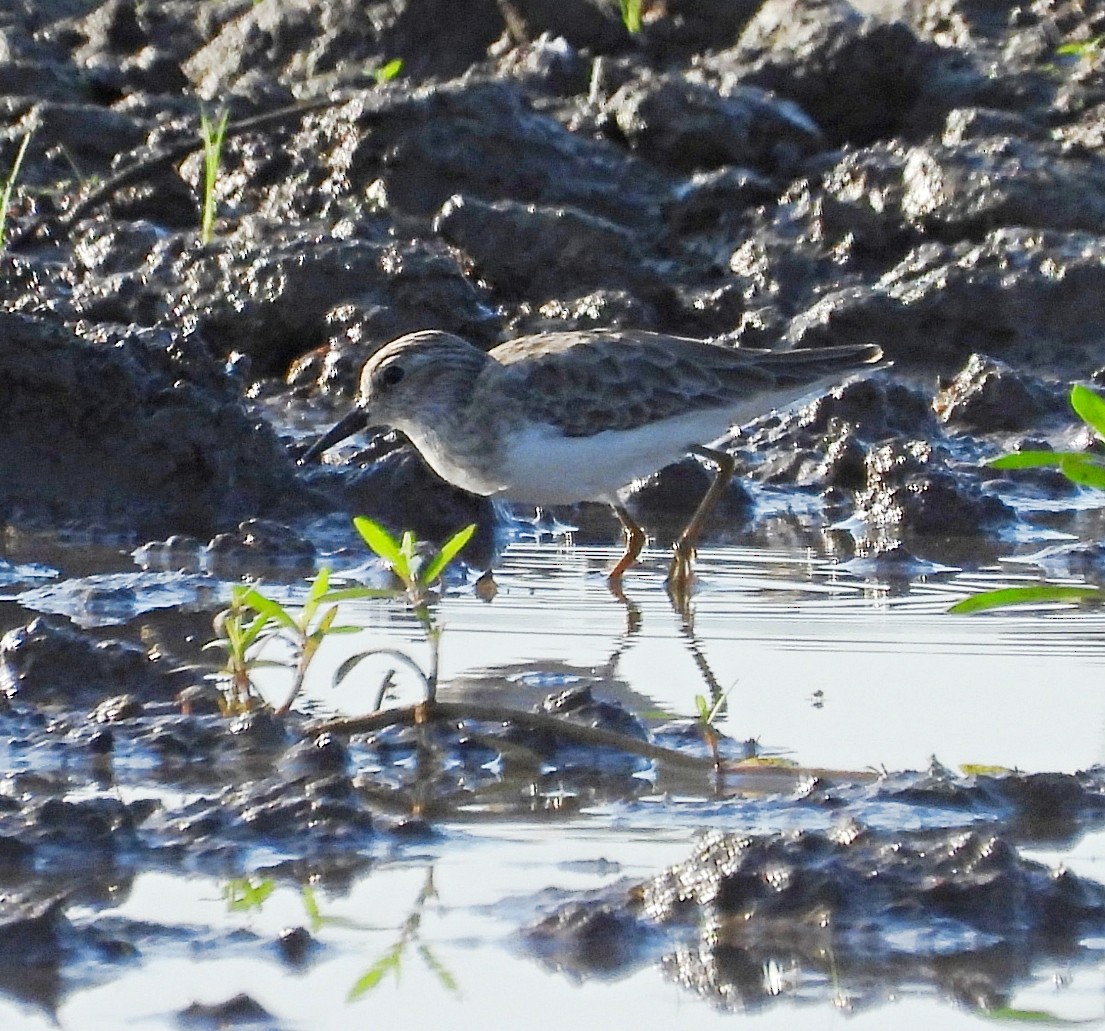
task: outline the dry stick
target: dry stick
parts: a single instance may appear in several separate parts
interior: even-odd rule
[[[330,733],[353,735],[374,732],[390,726],[417,726],[435,719],[474,719],[492,722],[511,722],[534,731],[545,732],[583,744],[611,747],[663,763],[709,775],[730,774],[774,784],[782,778],[789,782],[802,778],[844,779],[855,784],[877,780],[880,774],[867,770],[861,771],[735,763],[717,763],[711,758],[695,756],[617,733],[572,722],[563,718],[494,705],[444,702],[435,700],[358,717],[337,719],[311,725],[305,730],[308,736]],[[777,785],[771,790],[782,790],[784,785]]]
[[[309,734],[334,733],[347,734],[368,733],[395,725],[417,725],[432,719],[473,719],[494,722],[511,722],[530,730],[549,733],[583,744],[611,747],[657,761],[713,774],[716,770],[713,758],[695,756],[607,730],[587,726],[558,717],[492,705],[436,701],[411,706],[385,710],[366,716],[332,720],[309,727]]]
[[[197,138],[184,141],[129,165],[104,182],[57,220],[57,224],[66,231],[89,212],[104,203],[125,187],[141,181],[164,167],[172,165],[203,148],[203,139]],[[348,103],[353,97],[343,95],[291,106],[249,117],[227,125],[224,140],[260,127],[287,121],[293,121],[305,114]],[[7,249],[16,250],[32,241],[47,222],[47,217],[40,217],[12,235]]]

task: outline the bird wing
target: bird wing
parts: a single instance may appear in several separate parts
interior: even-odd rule
[[[694,411],[715,408],[741,408],[762,394],[766,413],[779,392],[813,383],[876,357],[877,349],[847,346],[814,350],[770,351],[730,348],[697,340],[635,330],[613,330],[539,334],[504,343],[489,352],[502,368],[495,372],[496,390],[512,396],[530,417],[557,427],[567,436],[587,436],[607,429],[624,430]]]

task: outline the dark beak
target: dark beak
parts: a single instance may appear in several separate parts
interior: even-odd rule
[[[368,424],[367,416],[361,408],[355,407],[307,450],[298,460],[298,465],[305,465],[314,461],[328,449],[341,441],[366,428]]]

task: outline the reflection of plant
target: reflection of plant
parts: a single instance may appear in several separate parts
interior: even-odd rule
[[[270,878],[241,877],[230,879],[224,887],[223,894],[230,912],[244,912],[255,909],[260,910],[265,902],[275,889],[276,885],[274,880]]]
[[[404,594],[422,630],[430,650],[429,666],[425,670],[407,654],[397,649],[377,648],[355,654],[344,661],[335,674],[333,683],[338,684],[365,658],[375,655],[388,655],[411,669],[423,684],[426,702],[433,702],[436,695],[439,665],[440,643],[443,628],[436,620],[429,604],[432,598],[430,589],[471,538],[475,530],[474,524],[467,526],[448,539],[436,553],[425,559],[419,556],[419,544],[411,531],[406,531],[399,540],[377,523],[364,517],[354,518],[356,528],[373,552],[385,562],[401,584],[400,593]]]
[[[1004,455],[987,463],[991,468],[1007,470],[1034,468],[1056,468],[1073,483],[1105,491],[1105,456],[1098,452],[1029,450]],[[1072,586],[1052,584],[1042,584],[1027,587],[1007,588],[978,593],[951,606],[949,612],[963,614],[1017,604],[1049,602],[1078,602],[1103,599],[1105,591],[1096,585]],[[1086,387],[1076,384],[1071,390],[1070,403],[1085,425],[1100,438],[1105,438],[1105,399]]]
[[[204,109],[200,112],[200,133],[202,142],[204,174],[202,202],[201,243],[207,245],[212,240],[215,218],[215,190],[221,162],[223,144],[229,117],[229,110],[223,109],[216,120],[212,120]]]
[[[437,897],[431,868],[408,916],[401,927],[399,939],[384,952],[352,986],[346,1000],[353,1001],[363,996],[378,986],[390,973],[398,981],[401,973],[404,954],[412,943],[418,940],[424,906],[428,900]],[[445,989],[459,995],[459,988],[454,977],[425,943],[418,942],[416,951],[426,966]]]
[[[447,991],[459,995],[459,988],[455,977],[441,962],[430,947],[419,940],[423,912],[427,902],[437,898],[432,866],[426,872],[425,879],[408,915],[400,927],[399,937],[357,980],[350,989],[346,1001],[354,1001],[376,988],[390,974],[399,979],[405,954],[412,944],[424,965]],[[229,912],[261,911],[278,884],[272,877],[238,877],[229,879],[222,890]],[[312,931],[316,933],[326,926],[333,925],[365,931],[371,928],[342,917],[323,915],[313,889],[308,884],[301,887],[301,900]]]

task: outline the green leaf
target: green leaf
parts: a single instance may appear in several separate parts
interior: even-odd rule
[[[353,1001],[375,988],[389,971],[394,971],[398,980],[401,964],[402,942],[374,963],[352,986],[347,997],[347,1001]]]
[[[1026,450],[1028,451],[1014,452],[1001,456],[986,463],[988,467],[998,469],[1018,469],[1027,468],[1060,467],[1065,457],[1081,454],[1080,452],[1060,451]]]
[[[420,578],[422,585],[429,585],[439,578],[445,569],[470,540],[476,529],[476,524],[470,524],[459,531],[447,540],[422,572]]]
[[[293,630],[299,630],[295,621],[282,605],[266,597],[255,589],[250,589],[245,596],[245,604],[263,616]]]
[[[309,885],[304,885],[301,890],[301,897],[305,911],[312,926],[312,929],[317,931],[322,924],[323,920],[316,896],[313,888]]]
[[[413,531],[407,530],[403,534],[400,546],[400,552],[402,559],[401,563],[396,565],[394,571],[406,584],[414,581],[414,566],[416,543],[416,539]]]
[[[356,528],[371,550],[379,557],[394,568],[402,559],[398,541],[379,524],[365,517],[357,516],[353,521]]]
[[[1105,464],[1095,457],[1087,454],[1066,456],[1060,466],[1060,470],[1068,479],[1077,484],[1105,491]]]
[[[1071,405],[1077,414],[1102,437],[1105,438],[1105,399],[1089,388],[1079,384],[1072,386],[1070,398]]]
[[[243,653],[261,638],[274,631],[275,620],[267,614],[258,614],[247,626],[241,626],[237,620],[228,620],[226,625],[228,636],[234,645],[233,651]]]
[[[338,607],[335,605],[326,610],[320,619],[317,627],[315,631],[317,635],[324,636],[329,633],[338,613]]]
[[[378,84],[382,84],[396,78],[402,70],[404,62],[401,58],[396,58],[387,62],[383,65],[375,69],[372,73]]]
[[[285,670],[289,669],[289,663],[285,661],[277,660],[249,659],[248,666],[250,670],[262,668],[277,668]]]
[[[325,595],[329,587],[331,572],[328,567],[322,567],[316,574],[313,580],[308,594],[308,598],[313,601],[318,601]]]
[[[980,593],[964,599],[950,607],[948,611],[953,614],[966,614],[1014,605],[1059,602],[1080,602],[1102,598],[1103,594],[1101,588],[1090,586],[1079,587],[1044,584],[1025,587],[999,589]]]

